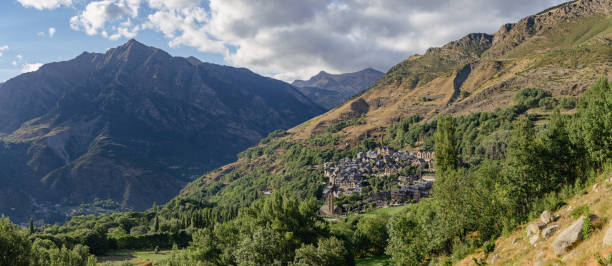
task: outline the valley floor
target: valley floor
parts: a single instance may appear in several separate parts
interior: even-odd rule
[[[116,251],[111,251],[106,255],[97,257],[98,265],[103,265],[109,263],[113,265],[120,265],[123,263],[128,262],[135,266],[139,266],[152,265],[153,263],[160,262],[172,254],[173,250],[168,250],[160,251],[156,254],[153,250],[114,250]]]

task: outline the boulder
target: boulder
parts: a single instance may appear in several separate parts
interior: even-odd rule
[[[543,212],[542,213],[540,216],[540,219],[542,223],[547,224],[553,221],[554,221],[554,217],[552,213],[550,211],[547,210]]]
[[[558,228],[560,226],[556,225],[552,225],[542,230],[541,235],[544,238],[548,238],[554,234]]]
[[[555,239],[552,244],[555,255],[558,256],[564,254],[567,250],[570,247],[576,242],[582,239],[582,229],[584,225],[586,216],[581,216],[580,218],[567,228],[560,233]]]
[[[603,245],[606,246],[612,245],[612,219],[609,224],[609,227],[605,234],[603,241]]]
[[[526,230],[527,236],[536,235],[538,235],[540,231],[546,224],[543,223],[539,221],[535,221],[537,222],[530,223],[527,227]]]
[[[537,241],[539,240],[539,236],[538,234],[534,234],[534,235],[530,237],[529,242],[533,247],[536,247],[537,245]]]

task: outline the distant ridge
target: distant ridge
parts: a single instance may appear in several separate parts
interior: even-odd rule
[[[308,80],[296,80],[291,84],[297,87],[300,91],[317,103],[328,109],[334,108],[353,96],[362,92],[385,74],[372,68],[367,68],[357,72],[341,74],[332,74],[322,71]]]

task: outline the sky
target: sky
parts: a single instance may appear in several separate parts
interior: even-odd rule
[[[308,0],[49,0],[1,0],[0,5],[0,83],[22,73],[37,70],[42,64],[74,58],[84,51],[102,53],[133,38],[145,44],[162,49],[176,56],[194,56],[205,62],[248,68],[260,74],[290,82],[296,79],[306,79],[322,70],[331,73],[353,72],[369,67],[383,71],[416,53],[422,54],[428,47],[439,46],[473,32],[495,33],[504,23],[515,22],[522,18],[563,2],[563,0]]]

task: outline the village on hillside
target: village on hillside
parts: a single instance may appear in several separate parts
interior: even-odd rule
[[[328,178],[328,182],[323,192],[323,196],[327,202],[320,209],[321,215],[334,215],[348,213],[358,213],[363,211],[367,208],[380,208],[390,206],[396,206],[419,201],[422,197],[429,197],[429,192],[435,179],[433,175],[425,175],[435,172],[434,159],[435,151],[397,151],[390,147],[383,146],[366,152],[360,152],[353,158],[343,158],[336,162],[325,162],[324,167],[324,174]],[[394,188],[381,191],[374,190],[370,187],[372,182],[375,182],[385,180],[387,187]],[[350,204],[339,205],[334,202],[339,198],[346,198],[352,196],[360,199]],[[405,171],[410,169],[419,171]]]

